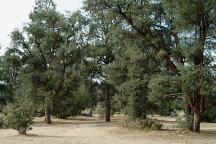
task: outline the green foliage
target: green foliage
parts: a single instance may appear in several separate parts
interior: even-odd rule
[[[216,111],[215,113],[216,109],[216,106],[211,104],[214,104],[211,102],[209,102],[211,106],[209,106],[209,103],[207,106],[205,112],[204,112],[202,117],[202,121],[209,122],[214,122],[215,124],[216,120]]]
[[[31,129],[30,125],[33,123],[33,119],[36,105],[34,102],[32,95],[34,93],[32,90],[32,85],[27,79],[23,77],[20,77],[16,79],[19,80],[19,86],[16,86],[16,91],[14,91],[14,95],[13,99],[14,99],[13,103],[11,103],[4,107],[3,112],[3,123],[5,127],[10,128],[17,130],[20,134],[26,134],[27,131],[31,130]]]
[[[10,104],[5,107],[4,112],[3,110],[4,114],[3,122],[6,127],[11,128],[16,130],[21,134],[26,134],[26,132],[32,129],[30,126],[33,122],[33,111],[31,107],[26,103],[22,103],[24,104]]]
[[[62,97],[65,99],[59,99],[58,97],[55,99],[53,101],[52,109],[51,109],[54,116],[57,116],[58,118],[62,118],[64,119],[71,116],[76,116],[82,113],[81,112],[81,111],[86,109],[88,104],[89,104],[89,98],[87,90],[85,86],[83,85],[81,85],[72,92],[62,93]]]
[[[15,103],[11,105],[7,113],[16,113],[18,116],[24,108],[15,102],[22,99],[23,94],[36,107],[39,112],[46,110],[51,111],[49,113],[61,118],[65,118],[72,115],[76,115],[86,108],[94,109],[99,102],[98,112],[103,116],[110,112],[123,111],[135,120],[135,124],[131,121],[131,125],[140,125],[139,127],[147,128],[156,127],[150,120],[136,120],[145,118],[149,113],[156,112],[164,115],[168,115],[178,109],[185,107],[185,117],[187,122],[193,125],[195,111],[204,115],[203,119],[213,121],[215,120],[215,105],[214,107],[215,92],[214,87],[215,81],[213,52],[215,48],[215,27],[216,23],[215,8],[216,3],[212,0],[201,1],[197,0],[184,0],[180,1],[166,0],[162,1],[142,0],[133,1],[129,0],[114,0],[110,1],[104,0],[84,0],[85,17],[80,10],[74,13],[62,14],[56,10],[56,4],[51,0],[37,0],[34,8],[29,17],[29,23],[25,25],[22,29],[16,29],[11,35],[12,44],[4,56],[0,57],[0,102],[1,108],[14,100]],[[19,107],[16,112],[13,107]]]
[[[17,82],[17,79],[20,68],[22,66],[22,62],[20,56],[13,53],[13,52],[10,48],[9,51],[8,49],[4,55],[0,57],[0,112],[4,106],[9,103],[12,102],[14,94],[14,90],[16,86]]]
[[[215,99],[216,95],[216,90],[214,85],[212,89],[212,91],[210,88],[209,90],[211,90],[211,93],[209,96],[206,101],[206,106],[205,110],[203,114],[202,121],[211,122],[216,122],[216,107],[215,102],[216,104],[216,97]]]
[[[185,92],[189,95],[195,93],[197,87],[201,88],[200,89],[200,94],[205,96],[209,96],[211,94],[212,90],[213,81],[214,79],[212,74],[207,68],[191,67],[190,68],[186,67],[182,69],[181,70],[181,77],[180,77],[183,88],[184,86]]]
[[[178,97],[178,93],[181,92],[180,83],[180,81],[178,77],[164,76],[158,76],[156,77],[151,79],[151,80],[148,86],[150,90],[149,97],[151,101],[157,102],[161,100],[168,99],[166,98],[170,99],[173,93],[174,97],[176,94]],[[170,95],[170,98],[169,97]]]
[[[26,88],[31,94],[30,101],[37,105],[37,109],[40,113],[43,109],[48,112],[47,115],[61,115],[58,117],[66,117],[72,115],[77,115],[82,110],[89,106],[89,99],[87,85],[84,85],[84,80],[88,79],[90,71],[85,70],[83,75],[80,75],[81,65],[84,63],[86,54],[84,48],[87,48],[87,38],[86,33],[89,31],[87,26],[88,22],[87,18],[82,15],[80,11],[63,15],[57,11],[55,3],[51,0],[37,0],[34,9],[29,16],[29,23],[20,30],[17,29],[11,34],[12,44],[11,48],[14,55],[18,55],[24,65],[19,72],[19,85],[22,85],[27,82],[31,87]]]
[[[154,111],[159,114],[162,115],[171,115],[175,113],[175,110],[179,110],[182,109],[182,104],[181,100],[182,98],[181,87],[181,82],[177,76],[159,76],[161,75],[154,77],[150,80],[148,87],[150,89],[149,96],[149,100],[154,103],[156,107]]]
[[[136,90],[140,91],[143,90],[142,93],[148,97],[148,91],[145,84],[149,82],[139,82],[143,80],[142,74],[146,76],[145,79],[146,81],[150,80],[153,74],[162,74],[157,78],[153,78],[151,81],[149,86],[151,90],[150,95],[151,101],[159,101],[167,95],[172,95],[175,93],[180,93],[185,97],[187,97],[185,103],[189,109],[202,112],[203,108],[197,108],[198,105],[203,105],[205,97],[209,95],[206,85],[211,72],[208,71],[211,66],[211,55],[206,55],[213,46],[215,42],[214,38],[210,40],[208,38],[213,36],[213,34],[215,23],[215,16],[212,12],[216,9],[212,6],[215,4],[212,0],[204,1],[193,1],[188,0],[180,1],[172,1],[170,0],[154,2],[156,1],[108,1],[86,0],[84,3],[84,7],[91,13],[96,15],[98,19],[113,19],[113,23],[114,23],[122,28],[119,38],[120,40],[122,35],[126,40],[117,49],[115,55],[116,61],[113,65],[117,64],[121,66],[118,57],[118,50],[122,48],[121,55],[125,57],[127,61],[125,65],[122,69],[127,69],[127,77],[118,77],[122,79],[115,82],[115,79],[111,78],[112,83],[114,83],[119,96],[130,97],[127,101],[133,104],[137,99],[142,99]],[[137,85],[138,89],[130,89],[134,94],[126,94],[121,93],[121,87],[128,84],[130,88],[133,87],[130,83],[142,83],[141,87]],[[153,61],[158,64],[155,60],[164,65],[153,65]],[[149,68],[150,72],[145,69],[149,66],[154,66],[155,69]],[[127,52],[131,51],[126,58],[123,53]],[[189,73],[182,70],[188,68]],[[168,80],[162,76],[167,75]],[[143,104],[145,106],[148,98],[146,100]],[[136,109],[135,106],[129,110]],[[195,127],[199,130],[199,125]],[[103,17],[100,16],[102,12]]]
[[[183,110],[183,108],[182,103],[183,103],[181,99],[176,99],[178,100],[170,98],[166,98],[166,99],[160,101],[155,104],[155,108],[156,107],[153,112],[154,112],[162,116],[176,116],[176,110]]]
[[[117,104],[126,110],[129,115],[133,118],[145,118],[148,113],[152,110],[153,106],[148,100],[148,85],[150,78],[153,73],[157,71],[157,67],[154,67],[157,62],[155,58],[150,55],[153,54],[149,51],[147,51],[140,45],[140,41],[134,38],[128,38],[127,35],[121,44],[122,49],[115,49],[116,53],[115,54],[116,60],[113,64],[108,66],[107,68],[109,81],[115,85],[117,91],[116,98],[121,102]]]

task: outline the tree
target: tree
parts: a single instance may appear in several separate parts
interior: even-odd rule
[[[179,37],[182,49],[182,55],[184,55],[184,68],[180,69],[180,76],[182,80],[182,91],[185,96],[186,104],[189,110],[193,115],[193,131],[200,131],[200,122],[202,113],[204,112],[206,99],[209,95],[208,91],[205,90],[207,85],[212,83],[210,81],[212,74],[210,70],[212,62],[211,59],[211,55],[205,54],[212,50],[211,49],[214,44],[214,34],[213,34],[215,23],[215,15],[211,12],[215,11],[214,5],[216,3],[210,0],[208,1],[193,1],[184,0],[186,1],[176,2],[166,1],[167,7],[167,13],[172,19],[173,30],[179,32],[178,37]],[[172,6],[175,6],[175,10],[171,9]],[[183,38],[188,38],[187,40]],[[190,77],[190,79],[187,78]]]
[[[111,111],[111,101],[114,91],[114,89],[112,85],[108,82],[105,69],[107,65],[111,64],[115,59],[114,57],[113,50],[115,45],[112,40],[113,39],[112,34],[111,32],[114,27],[113,22],[112,24],[113,19],[110,19],[104,15],[104,11],[102,10],[98,13],[94,13],[95,10],[86,2],[85,6],[85,10],[89,13],[91,18],[90,29],[89,35],[92,48],[91,50],[95,51],[94,52],[91,56],[92,59],[97,61],[98,64],[100,69],[100,73],[98,70],[99,77],[102,87],[101,87],[104,93],[104,97],[105,115],[105,121],[108,122],[110,121]]]
[[[21,134],[25,134],[26,136],[27,131],[31,130],[32,128],[30,127],[33,122],[35,109],[36,107],[33,103],[32,99],[31,101],[32,96],[31,96],[33,92],[32,91],[32,85],[27,78],[23,81],[25,82],[19,83],[20,84],[16,90],[14,92],[13,103],[11,103],[4,107],[3,112],[3,123],[5,127],[11,128],[16,130]]]
[[[87,50],[86,55],[86,60],[84,59],[81,67],[81,74],[83,78],[83,82],[86,87],[87,92],[89,96],[89,100],[90,116],[93,116],[93,111],[97,104],[98,98],[98,93],[99,85],[98,80],[100,76],[100,69],[98,63],[97,65],[97,60],[94,60],[90,51],[90,47],[89,47],[85,50]]]
[[[165,67],[159,67],[161,75],[179,76],[181,81],[181,92],[183,93],[185,102],[187,119],[189,123],[188,128],[194,131],[200,131],[200,119],[204,110],[205,98],[209,95],[203,92],[206,83],[212,75],[210,71],[211,60],[211,56],[204,54],[211,49],[214,43],[214,33],[213,33],[215,24],[214,7],[213,8],[214,2],[210,0],[208,1],[191,1],[187,0],[179,2],[169,1],[157,1],[157,2],[149,0],[131,1],[125,1],[121,0],[115,1],[101,1],[95,0],[93,1],[87,1],[91,7],[96,11],[93,12],[99,13],[100,10],[106,12],[106,15],[115,19],[120,19],[119,24],[120,25],[129,29],[131,34],[140,39],[140,44],[143,44],[146,50],[152,50],[155,58],[159,58],[159,60]],[[190,84],[186,86],[184,85],[188,76],[193,79],[194,85]],[[196,76],[191,77],[191,73],[192,73]],[[193,123],[191,128],[190,120]]]
[[[2,110],[3,106],[4,106],[13,101],[14,93],[14,91],[17,85],[17,79],[19,72],[20,69],[23,64],[19,55],[14,54],[12,50],[10,48],[9,51],[8,49],[4,55],[0,57],[0,92],[0,100],[1,106],[0,110]]]
[[[107,66],[110,67],[106,70],[109,74],[107,76],[109,81],[114,84],[117,91],[118,95],[123,97],[127,97],[126,103],[128,103],[130,112],[133,118],[137,118],[146,117],[146,112],[149,107],[148,98],[148,83],[151,73],[156,72],[157,67],[154,67],[157,63],[152,55],[154,51],[147,49],[151,46],[147,43],[150,38],[146,41],[143,36],[146,35],[139,28],[135,26],[135,22],[141,29],[148,26],[144,25],[152,22],[147,20],[142,25],[141,19],[134,21],[129,20],[123,11],[127,10],[127,12],[135,17],[142,16],[140,12],[142,13],[147,11],[147,5],[143,10],[142,4],[134,2],[118,1],[86,1],[85,4],[92,9],[89,10],[89,12],[103,17],[97,17],[101,20],[110,19],[115,28],[109,30],[109,33],[111,33],[111,39],[114,44],[114,55],[116,59]],[[156,33],[150,37],[155,38]],[[150,15],[146,14],[146,18]],[[152,65],[151,67],[150,62]]]
[[[134,1],[128,0],[84,0],[85,17],[80,11],[63,15],[57,11],[55,3],[51,0],[37,0],[34,8],[29,17],[30,22],[25,25],[21,30],[15,29],[11,35],[12,44],[4,56],[0,57],[0,93],[2,105],[5,105],[15,99],[22,99],[19,95],[24,95],[28,92],[28,98],[40,108],[39,112],[44,111],[46,123],[51,124],[51,114],[60,118],[67,118],[68,116],[80,114],[83,109],[90,108],[91,113],[97,103],[98,88],[102,95],[100,101],[104,101],[105,113],[105,120],[110,121],[111,110],[115,108],[114,104],[117,104],[120,109],[124,109],[133,119],[145,119],[148,114],[156,110],[153,108],[164,108],[164,104],[169,105],[175,104],[170,100],[174,99],[183,100],[187,124],[187,128],[194,131],[200,131],[200,122],[205,109],[212,105],[209,100],[214,99],[215,67],[214,59],[216,18],[215,14],[216,10],[215,6],[216,2],[212,0],[184,0],[180,1],[166,0],[138,0]],[[23,89],[23,93],[18,91]]]
[[[56,7],[54,1],[38,0],[34,9],[29,16],[30,20],[29,24],[23,28],[23,32],[17,30],[12,33],[13,48],[17,53],[21,53],[26,60],[24,70],[24,74],[31,78],[32,83],[36,89],[38,95],[43,95],[44,99],[45,119],[47,124],[50,124],[51,122],[50,116],[52,112],[52,106],[56,106],[54,99],[58,99],[68,93],[68,86],[66,82],[71,82],[74,80],[69,76],[79,69],[79,63],[81,63],[82,55],[82,50],[85,44],[84,31],[85,27],[87,24],[85,17],[83,17],[79,11],[69,15],[65,16],[56,11]]]

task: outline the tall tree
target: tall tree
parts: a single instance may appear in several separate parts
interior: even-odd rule
[[[25,69],[25,73],[31,78],[32,82],[39,92],[44,96],[44,100],[45,118],[47,124],[51,124],[50,114],[51,116],[51,110],[54,101],[52,100],[56,99],[64,93],[63,90],[67,91],[67,85],[65,85],[65,80],[66,78],[70,79],[68,75],[69,75],[78,68],[78,63],[81,63],[82,54],[81,50],[85,45],[83,33],[87,23],[86,19],[78,12],[65,16],[56,11],[56,7],[55,3],[51,0],[50,1],[44,0],[37,0],[34,9],[31,13],[29,17],[31,22],[23,28],[23,33],[17,30],[12,33],[12,38],[14,45],[14,49],[26,57]]]
[[[89,12],[89,16],[91,17],[90,30],[89,35],[92,47],[94,52],[92,56],[92,58],[96,60],[99,66],[98,67],[100,68],[100,72],[97,73],[101,75],[97,78],[99,78],[101,83],[104,94],[105,117],[105,121],[109,122],[110,121],[111,111],[111,101],[114,91],[113,87],[108,81],[106,72],[105,68],[115,60],[114,56],[113,51],[115,45],[112,40],[113,39],[112,34],[111,32],[114,27],[113,19],[109,19],[109,17],[106,17],[103,10],[101,9],[99,13],[95,13],[95,9],[86,1],[85,6],[84,6],[86,11]]]
[[[177,32],[176,37],[178,36],[180,40],[182,50],[182,54],[184,57],[184,68],[180,69],[180,73],[182,81],[182,91],[185,97],[186,105],[187,109],[186,114],[188,111],[193,114],[193,131],[200,131],[200,124],[201,116],[204,111],[206,98],[208,97],[209,93],[205,90],[210,82],[212,75],[210,71],[212,62],[211,59],[212,48],[214,48],[214,43],[215,19],[215,15],[212,13],[216,10],[214,6],[215,2],[211,0],[205,1],[202,0],[192,1],[187,0],[179,2],[168,1],[164,4],[167,4],[166,12],[171,20],[172,20],[173,30]],[[189,82],[189,80],[195,82],[193,83]],[[173,9],[175,6],[175,10]]]
[[[186,113],[188,116],[187,121],[193,123],[188,125],[188,128],[194,131],[200,131],[200,119],[204,110],[205,98],[208,94],[204,92],[206,82],[211,76],[210,68],[211,62],[209,57],[206,53],[212,48],[214,41],[215,14],[213,14],[215,10],[214,6],[215,2],[211,0],[205,1],[200,0],[194,1],[185,0],[180,2],[169,1],[155,1],[149,0],[127,1],[119,0],[110,1],[104,0],[102,1],[95,0],[91,1],[87,1],[96,14],[103,10],[106,14],[106,15],[115,19],[120,19],[120,25],[129,29],[133,35],[137,37],[146,49],[152,50],[154,52],[154,56],[159,58],[164,67],[160,67],[161,73],[163,75],[175,76],[176,75],[180,77],[182,90],[181,91],[185,97]],[[189,84],[189,79],[186,78],[189,77],[194,82]]]

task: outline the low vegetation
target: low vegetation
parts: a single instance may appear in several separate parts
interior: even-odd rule
[[[11,128],[17,130],[20,134],[24,134],[25,135],[27,131],[32,130],[31,125],[33,122],[33,112],[30,107],[27,107],[23,105],[14,105],[10,104],[4,109],[3,113],[4,113],[3,119],[3,123],[6,128]]]
[[[125,120],[122,124],[123,127],[130,128],[145,130],[161,130],[162,126],[162,124],[160,124],[160,123],[150,119],[142,119],[144,120],[140,119],[133,120],[127,119],[129,120]]]

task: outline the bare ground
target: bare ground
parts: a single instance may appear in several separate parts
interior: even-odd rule
[[[105,123],[101,120],[95,117],[92,118],[88,117],[77,117],[74,119],[63,120],[55,119],[52,125],[47,125],[43,123],[43,119],[39,118],[35,119],[35,123],[33,126],[33,130],[29,132],[27,136],[18,135],[16,131],[9,129],[0,129],[0,144],[216,144],[216,123],[202,123],[201,127],[202,129],[200,134],[193,133],[176,129],[175,125],[175,119],[168,117],[154,117],[161,121],[164,125],[164,130],[158,131],[144,131],[121,128],[118,123],[125,118],[121,116],[117,116],[113,118],[111,123]]]

